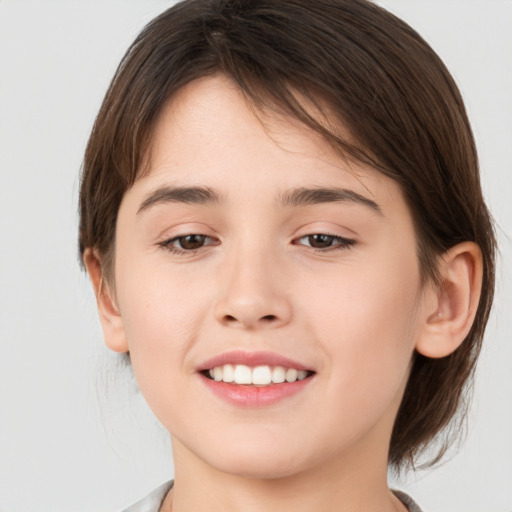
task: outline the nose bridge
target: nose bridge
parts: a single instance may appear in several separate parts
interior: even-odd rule
[[[282,326],[289,322],[291,315],[291,305],[287,295],[284,274],[284,262],[278,253],[275,244],[269,243],[268,239],[260,242],[252,239],[239,242],[230,249],[223,263],[224,267],[219,276],[221,280],[220,286],[221,294],[215,308],[216,317],[221,323],[234,327],[251,329]]]

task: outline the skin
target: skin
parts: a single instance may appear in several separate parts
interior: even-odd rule
[[[84,256],[96,293],[106,344],[115,351],[129,351],[138,383],[151,408],[172,436],[176,483],[160,510],[199,511],[260,511],[274,509],[277,503],[285,510],[402,511],[406,509],[389,491],[386,480],[388,447],[394,420],[405,388],[414,349],[437,358],[454,351],[470,328],[479,292],[481,261],[475,244],[461,244],[439,261],[447,287],[422,286],[416,250],[416,237],[410,212],[398,184],[374,170],[341,160],[317,134],[289,119],[265,116],[261,124],[230,80],[220,75],[189,83],[165,106],[155,127],[148,173],[125,194],[119,212],[116,234],[115,282],[102,287],[99,260],[92,248]],[[298,361],[316,373],[302,392],[271,406],[254,409],[235,407],[210,393],[197,371],[205,360],[232,349],[275,352]],[[376,203],[379,209],[351,200],[305,205],[281,205],[281,196],[298,187],[345,189]],[[148,197],[161,187],[198,187],[209,187],[223,199],[200,205],[161,200],[148,204]],[[173,253],[168,247],[180,248],[179,236],[206,234],[205,244],[195,252]],[[351,240],[350,245],[332,237],[332,247],[314,248],[308,235],[325,234]]]

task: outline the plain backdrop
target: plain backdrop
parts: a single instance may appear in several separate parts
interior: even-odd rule
[[[172,3],[159,0],[87,1],[48,1],[0,0],[0,471],[0,512],[96,512],[120,510],[172,476],[171,452],[165,434],[152,417],[129,375],[103,347],[92,291],[77,262],[76,247],[78,174],[88,134],[110,79],[127,46],[147,22]],[[444,466],[392,483],[411,493],[427,512],[512,512],[512,156],[512,2],[508,0],[382,0],[382,4],[417,28],[442,57],[460,85],[472,121],[481,158],[484,190],[499,227],[501,253],[496,302],[478,372],[467,440]]]

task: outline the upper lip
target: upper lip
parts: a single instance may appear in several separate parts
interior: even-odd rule
[[[264,351],[256,351],[232,350],[210,358],[200,365],[199,371],[207,370],[227,364],[239,365],[245,365],[253,367],[258,366],[280,366],[300,370],[313,371],[301,363],[274,352]]]

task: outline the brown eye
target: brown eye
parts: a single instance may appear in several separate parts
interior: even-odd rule
[[[180,248],[186,250],[193,250],[201,248],[205,244],[206,236],[197,234],[193,234],[191,235],[183,236],[176,239]]]
[[[336,237],[324,234],[314,234],[307,237],[309,245],[313,248],[321,249],[331,247]]]
[[[303,245],[317,250],[326,252],[331,249],[346,249],[356,244],[356,240],[350,239],[344,237],[326,234],[324,233],[316,233],[301,237],[295,242],[295,245]]]
[[[160,242],[157,244],[166,250],[174,254],[184,256],[190,256],[201,250],[210,246],[220,245],[218,240],[203,234],[189,234],[180,236]]]

